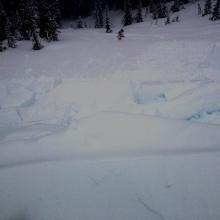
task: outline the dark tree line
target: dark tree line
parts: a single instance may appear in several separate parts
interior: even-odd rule
[[[198,4],[198,15],[207,16],[205,15],[210,15],[210,20],[214,21],[220,19],[220,0],[214,0],[216,1],[210,0],[206,0],[204,5],[204,9],[202,11],[202,8],[200,4]]]
[[[126,9],[129,14],[125,16],[125,25],[131,24],[134,21],[128,17],[132,16],[131,9],[138,8],[136,20],[138,22],[142,22],[141,11],[142,5],[148,4],[148,0],[130,0],[127,5],[125,0],[90,0],[92,1],[84,0],[9,0],[0,0],[0,50],[4,51],[3,41],[8,40],[8,47],[16,47],[16,40],[33,40],[33,49],[41,49],[40,38],[50,41],[54,41],[58,40],[58,29],[61,24],[61,18],[79,18],[78,26],[79,28],[83,27],[81,17],[90,15],[94,15],[96,28],[101,28],[106,27],[106,32],[111,33],[111,24],[108,9]],[[130,21],[126,20],[130,19]]]
[[[58,0],[51,1],[49,0],[26,0],[8,1],[0,0],[0,51],[2,51],[6,48],[3,45],[3,41],[7,39],[8,46],[13,48],[16,47],[15,41],[20,40],[32,40],[33,44],[33,49],[36,50],[43,48],[40,42],[39,37],[48,41],[54,41],[58,40],[58,29],[61,24],[61,18],[60,5]]]
[[[122,21],[122,25],[125,26],[130,25],[135,22],[138,23],[143,22],[143,10],[145,10],[145,15],[149,14],[154,19],[166,18],[165,24],[170,24],[170,13],[174,13],[180,11],[186,3],[194,0],[173,0],[168,9],[167,3],[172,1],[170,0],[89,0],[15,0],[0,0],[0,51],[2,51],[6,48],[3,44],[3,42],[7,41],[8,47],[15,48],[17,40],[32,40],[33,44],[33,49],[38,50],[43,47],[41,44],[39,39],[44,39],[48,41],[57,41],[59,32],[58,30],[61,25],[61,19],[66,18],[73,18],[78,19],[77,28],[82,28],[88,25],[82,22],[82,17],[90,15],[94,16],[94,28],[105,28],[107,33],[112,33],[111,22],[109,14],[109,10],[122,9],[124,13]],[[220,0],[206,0],[203,8],[198,4],[198,14],[204,15],[211,15],[210,19],[215,20],[220,19],[220,14],[219,10],[220,6]],[[178,16],[175,21],[179,21]]]

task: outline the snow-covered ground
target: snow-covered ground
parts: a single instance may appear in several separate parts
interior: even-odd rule
[[[62,29],[61,41],[44,45],[44,49],[37,52],[31,50],[30,42],[19,42],[18,48],[0,54],[0,220],[47,220],[73,219],[82,220],[113,220],[135,219],[168,220],[220,219],[220,174],[219,170],[220,160],[220,37],[219,22],[210,22],[207,17],[197,17],[197,5],[189,5],[179,13],[180,22],[164,26],[164,20],[159,20],[157,26],[148,17],[146,22],[125,28],[125,39],[118,41],[116,36],[120,26],[119,17],[113,20],[114,32],[108,35],[102,30],[86,29],[82,30]]]

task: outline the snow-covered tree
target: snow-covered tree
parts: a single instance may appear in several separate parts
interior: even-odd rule
[[[201,15],[202,13],[202,9],[200,4],[199,2],[197,6],[198,8],[198,15]]]
[[[149,0],[149,13],[153,13],[154,3],[155,5],[154,1],[155,0]]]
[[[44,46],[40,43],[38,30],[37,25],[34,24],[32,27],[31,33],[33,46],[32,49],[35,50],[41,50],[43,47]]]
[[[52,13],[55,20],[59,28],[60,26],[61,28],[61,12],[60,7],[61,9],[60,2],[59,0],[55,0],[53,4],[52,3],[51,12]]]
[[[20,40],[22,39],[20,31],[22,26],[22,25],[21,21],[20,16],[17,10],[15,10],[10,16],[10,23],[11,21],[10,29],[13,36],[16,40]]]
[[[143,22],[142,11],[142,0],[139,0],[138,3],[137,9],[137,13],[135,19],[137,23]]]
[[[39,50],[43,48],[43,44],[42,46],[39,39],[39,29],[37,25],[37,23],[39,19],[39,15],[37,9],[37,7],[35,6],[33,1],[32,0],[29,6],[29,12],[31,15],[31,23],[30,34],[32,41],[33,45],[32,49],[35,50]]]
[[[157,8],[159,9],[157,9],[158,13],[158,18],[166,18],[166,13],[167,9],[166,5],[164,1],[160,1],[162,2],[158,2]]]
[[[124,34],[124,29],[121,29],[118,33],[117,38],[119,39],[117,40],[121,40],[125,37]]]
[[[167,12],[165,24],[166,25],[170,24],[170,17],[169,12]]]
[[[212,13],[212,0],[206,0],[204,8],[203,16],[207,15]]]
[[[83,22],[81,16],[79,16],[77,23],[77,28],[79,29],[83,28]]]
[[[146,5],[145,10],[145,15],[143,16],[147,17],[149,13],[149,9],[148,5]]]
[[[110,19],[109,16],[109,9],[107,5],[105,8],[105,16],[106,14],[105,19],[105,23],[106,33],[111,33],[112,32]]]
[[[16,48],[16,45],[14,37],[11,32],[10,28],[11,24],[9,20],[7,18],[6,23],[6,29],[5,29],[8,45],[8,47],[15,48]]]
[[[30,40],[31,35],[31,31],[34,21],[33,12],[35,7],[34,4],[33,0],[21,0],[20,2],[19,9],[19,13],[21,21],[21,27],[20,32],[22,37],[26,40]]]
[[[132,13],[132,9],[131,5],[130,0],[124,0],[124,14],[122,24],[123,22],[123,26],[131,25],[133,22]]]
[[[4,49],[3,46],[3,42],[6,38],[6,34],[5,30],[6,26],[6,22],[5,13],[2,5],[0,1],[0,51],[1,53]]]
[[[158,8],[156,4],[157,3],[153,3],[152,8],[152,19],[154,19],[154,20],[158,19]]]
[[[220,0],[217,0],[215,5],[213,9],[211,20],[216,20],[220,19]]]
[[[58,29],[59,25],[57,22],[57,15],[55,12],[56,4],[50,4],[45,0],[39,0],[38,6],[39,10],[39,23],[40,33],[40,37],[45,39],[49,41],[54,41],[58,40],[58,33],[59,33]]]
[[[33,45],[32,49],[35,50],[41,50],[43,47],[40,42],[39,39],[38,33],[37,33],[35,29],[34,28],[32,35],[32,39]]]
[[[102,2],[100,0],[95,0],[95,28],[103,28],[104,24],[103,19]]]
[[[2,51],[3,50],[2,45],[3,40],[7,39],[8,45],[9,47],[14,48],[16,47],[15,40],[11,32],[11,24],[7,15],[1,3],[0,4],[0,36],[1,46],[0,50]]]
[[[172,12],[176,12],[180,11],[180,0],[174,0],[174,4],[171,6],[171,10]]]
[[[94,19],[95,21],[94,27],[96,28],[100,28],[99,24],[99,20],[97,7],[95,3]]]

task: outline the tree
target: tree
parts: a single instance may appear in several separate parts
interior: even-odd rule
[[[174,4],[171,6],[171,10],[172,12],[176,12],[180,11],[180,1],[178,0],[174,0]]]
[[[198,15],[201,15],[202,13],[202,11],[200,3],[199,2],[197,8],[198,6]]]
[[[56,7],[58,6],[55,4],[57,1],[53,4],[49,4],[46,0],[39,0],[38,6],[39,10],[39,23],[40,33],[40,37],[45,39],[49,41],[57,41],[58,39],[58,33],[59,33],[58,29],[59,25],[58,23],[59,11],[57,11]]]
[[[154,3],[155,5],[154,1],[155,0],[149,0],[149,13],[153,13]]]
[[[33,23],[34,18],[33,17],[33,11],[35,7],[33,1],[34,0],[21,0],[20,2],[19,9],[19,13],[21,21],[21,25],[20,30],[21,36],[26,40],[30,40],[31,35],[31,31]]]
[[[8,43],[8,47],[15,48],[16,48],[16,45],[15,40],[11,32],[10,28],[11,24],[9,20],[7,18],[6,23],[6,29],[5,30]]]
[[[41,50],[43,47],[43,45],[41,45],[38,34],[37,27],[35,26],[33,26],[32,31],[32,41],[33,45],[32,49],[35,50]]]
[[[10,28],[12,35],[16,40],[21,40],[22,38],[20,31],[22,26],[22,25],[21,21],[20,16],[17,10],[14,11],[13,10],[10,16],[10,24],[11,22]]]
[[[8,43],[8,46],[12,48],[15,48],[16,46],[14,38],[12,35],[11,30],[10,31],[11,24],[7,15],[1,3],[0,4],[0,36],[1,34],[0,39],[1,43],[0,48],[1,46],[0,51],[4,50],[2,48],[2,44],[3,40],[7,39]]]
[[[77,24],[77,28],[79,29],[83,28],[83,24],[81,16],[79,16]]]
[[[118,37],[117,35],[118,40],[122,40],[125,36],[124,35],[124,29],[121,29],[118,33]]]
[[[212,21],[220,19],[220,0],[217,0],[217,1],[213,9],[211,20],[214,20]]]
[[[153,3],[152,8],[152,18],[155,20],[159,19],[158,18],[158,8],[156,4],[157,3]]]
[[[124,14],[122,24],[123,22],[123,26],[131,25],[133,22],[132,13],[132,9],[131,5],[130,0],[124,0]]]
[[[28,39],[32,39],[33,45],[33,50],[39,50],[43,48],[43,47],[40,42],[39,37],[39,33],[37,23],[38,25],[39,19],[39,15],[38,10],[36,5],[35,5],[33,0],[21,0],[20,8],[21,6],[23,7],[19,9],[21,20],[22,26],[21,33],[23,37],[28,40]]]
[[[166,17],[165,25],[170,24],[170,16],[168,11]]]
[[[0,51],[1,53],[4,49],[3,46],[3,42],[6,38],[6,34],[5,30],[6,26],[6,22],[5,13],[2,5],[0,1]]]
[[[212,6],[212,0],[206,0],[204,8],[203,16],[205,16],[209,14],[211,14]]]
[[[59,28],[60,26],[61,28],[61,12],[60,7],[61,9],[60,2],[59,0],[55,0],[55,1],[52,5],[51,10],[55,20]]]
[[[165,2],[163,1],[164,2],[159,2],[157,8],[158,6],[157,12],[158,10],[158,18],[166,18],[166,14],[167,8]]]
[[[149,8],[147,4],[145,7],[145,17],[147,17],[149,12]]]
[[[102,5],[100,1],[101,0],[95,0],[95,28],[103,28],[104,24],[103,20]]]
[[[112,32],[110,19],[109,16],[109,9],[107,5],[105,8],[105,15],[106,13],[105,19],[105,23],[106,33],[111,33]]]
[[[135,19],[137,23],[143,22],[142,11],[142,1],[140,0],[138,1],[137,12]]]

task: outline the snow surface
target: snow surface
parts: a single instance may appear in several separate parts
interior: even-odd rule
[[[48,44],[44,42],[46,48],[37,52],[31,50],[30,42],[20,42],[16,50],[9,49],[0,55],[0,220],[53,220],[57,219],[100,220],[148,219],[155,220],[195,220],[220,219],[220,174],[219,170],[220,162],[220,37],[219,22],[210,22],[207,17],[197,17],[197,4],[191,4],[179,13],[180,22],[164,26],[164,20],[160,20],[156,26],[148,17],[144,23],[130,26],[125,28],[125,39],[118,41],[116,37],[120,24],[120,12],[115,13],[113,34],[107,34],[102,30],[87,29],[75,30],[67,27],[62,30],[61,41]]]

